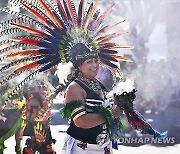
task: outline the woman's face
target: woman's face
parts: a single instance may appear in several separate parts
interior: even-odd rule
[[[85,60],[79,68],[79,70],[83,73],[84,77],[89,78],[93,78],[97,75],[99,66],[99,63],[97,58],[90,58],[86,60]]]

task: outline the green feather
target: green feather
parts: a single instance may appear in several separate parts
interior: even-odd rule
[[[4,142],[6,140],[10,137],[14,135],[18,130],[22,122],[22,120],[20,117],[17,121],[9,131],[9,132],[5,134],[5,135],[0,138],[0,144],[1,146]]]
[[[73,100],[75,101],[72,101],[68,103],[62,108],[60,109],[60,113],[61,117],[67,119],[71,118],[71,114],[73,110],[79,107],[83,106],[83,102],[78,100]]]
[[[111,111],[109,109],[102,107],[97,107],[95,110],[95,112],[100,114],[104,116],[106,119],[106,123],[105,121],[107,128],[107,129],[110,135],[112,135],[113,129],[113,117]]]

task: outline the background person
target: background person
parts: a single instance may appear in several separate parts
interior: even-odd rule
[[[21,139],[22,141],[23,136],[30,136],[31,138],[31,144],[34,147],[30,147],[34,150],[34,152],[37,150],[41,151],[45,151],[48,144],[51,144],[52,140],[49,121],[50,123],[51,109],[52,105],[50,101],[46,98],[49,92],[48,88],[43,80],[33,80],[23,87],[23,95],[25,99],[26,104],[25,102],[24,110],[23,108],[21,119],[22,117],[22,122],[20,127],[18,131],[15,136],[16,141],[16,145],[15,150],[17,153],[21,153],[20,145]],[[26,149],[29,147],[30,149],[29,145]]]

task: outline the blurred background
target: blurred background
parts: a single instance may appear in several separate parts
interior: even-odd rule
[[[119,54],[129,58],[133,60],[133,62],[120,62],[121,70],[124,76],[121,82],[113,92],[118,92],[123,86],[126,91],[137,88],[137,96],[135,102],[135,107],[150,123],[154,127],[161,132],[166,130],[169,131],[169,137],[175,137],[175,143],[168,145],[161,145],[159,144],[155,146],[174,146],[180,143],[180,92],[180,55],[179,51],[180,47],[180,30],[179,26],[180,22],[180,0],[105,0],[101,0],[100,7],[100,11],[102,12],[110,5],[114,2],[115,5],[110,14],[105,18],[106,24],[114,24],[120,21],[126,20],[117,28],[115,32],[127,32],[129,33],[114,40],[121,45],[132,45],[134,48],[130,50],[118,50]],[[112,82],[111,74],[106,70],[100,69],[101,72],[108,73],[104,76],[97,76],[100,78],[107,88],[111,87]],[[59,113],[53,111],[51,125],[67,125],[67,122],[63,121],[59,116]],[[138,136],[138,133],[130,129],[128,124],[123,119],[125,127],[123,133],[120,135],[129,137]],[[0,15],[0,20],[8,19],[11,15],[1,12]],[[8,5],[8,0],[0,0],[0,7],[2,8]],[[63,104],[55,104],[54,110],[59,109]],[[23,10],[17,7],[11,7],[18,12]],[[79,4],[79,0],[74,0],[76,6]],[[89,0],[88,3],[92,2],[94,0]],[[130,146],[140,146],[131,144]]]
[[[123,55],[133,60],[133,63],[125,62],[120,62],[121,70],[124,76],[123,80],[116,87],[113,92],[123,91],[121,90],[129,91],[133,88],[137,89],[137,96],[134,103],[136,108],[157,130],[162,131],[169,130],[169,137],[175,137],[175,142],[176,144],[180,143],[180,122],[179,118],[180,114],[180,81],[179,77],[180,73],[180,68],[179,63],[180,59],[180,55],[179,51],[180,47],[179,35],[180,31],[179,25],[180,13],[179,9],[180,5],[180,0],[158,0],[160,1],[152,0],[149,1],[145,0],[113,0],[115,6],[110,15],[106,19],[107,23],[111,24],[125,19],[126,21],[121,24],[117,30],[119,32],[128,32],[128,34],[116,39],[117,43],[135,46],[132,50],[119,50],[119,54]],[[102,9],[107,8],[113,1],[102,0]],[[125,136],[131,136],[135,135],[135,131],[128,131],[128,123],[125,132]],[[106,82],[108,88],[111,80]]]

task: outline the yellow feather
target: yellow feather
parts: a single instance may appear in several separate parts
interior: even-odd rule
[[[114,46],[108,47],[104,47],[104,49],[133,49],[135,47],[131,46],[126,46],[120,45],[116,45]]]
[[[92,19],[93,16],[100,1],[101,0],[96,0],[96,1],[91,11],[88,15],[86,23],[84,29],[86,30],[89,24],[91,19]]]

